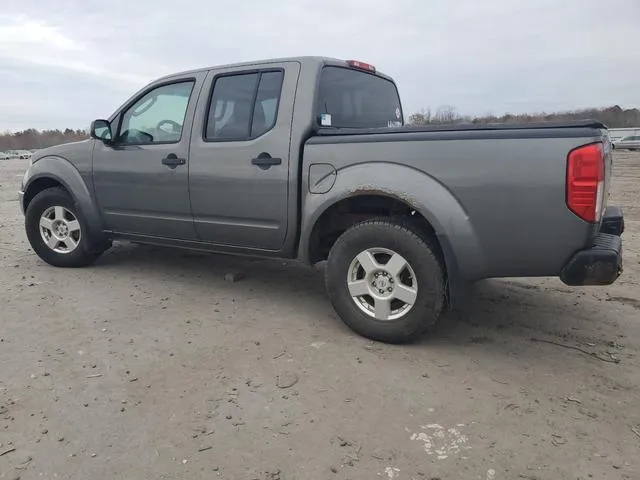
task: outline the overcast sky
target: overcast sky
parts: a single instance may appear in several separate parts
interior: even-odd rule
[[[546,111],[618,104],[624,107],[640,107],[640,0],[404,0],[130,0],[3,0],[0,12],[0,131],[30,128],[86,128],[92,119],[106,117],[127,97],[156,76],[187,69],[263,58],[303,55],[322,55],[367,61],[397,79],[406,113],[449,103],[465,114]]]

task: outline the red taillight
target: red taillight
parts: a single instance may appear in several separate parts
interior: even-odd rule
[[[567,171],[567,204],[570,210],[585,221],[595,223],[599,221],[601,216],[604,197],[605,169],[605,159],[602,144],[597,143],[577,148],[569,153]]]
[[[376,72],[376,68],[373,65],[358,61],[353,60],[349,60],[348,59],[347,64],[353,68],[355,68],[372,72]]]

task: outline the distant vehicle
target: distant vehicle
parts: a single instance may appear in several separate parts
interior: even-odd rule
[[[355,331],[376,341],[403,342],[416,338],[450,306],[463,305],[467,283],[491,277],[557,276],[569,286],[613,284],[621,272],[623,217],[619,207],[608,205],[613,156],[606,127],[595,121],[517,125],[404,126],[399,96],[394,81],[366,63],[317,58],[295,58],[196,70],[159,79],[138,92],[109,118],[93,121],[90,140],[42,149],[35,154],[23,179],[20,195],[27,236],[35,252],[45,261],[60,268],[89,265],[118,238],[153,244],[239,254],[298,259],[311,264],[327,260],[325,271],[328,295],[340,317]]]
[[[10,154],[7,152],[0,152],[0,160],[8,160],[12,158]]]
[[[633,151],[640,150],[640,135],[636,136],[628,136],[614,142],[614,148],[620,150],[628,150]]]
[[[32,155],[32,152],[27,150],[11,150],[4,152],[7,155],[7,159],[30,159]]]

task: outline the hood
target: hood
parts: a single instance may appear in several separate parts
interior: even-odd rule
[[[62,144],[45,148],[37,151],[31,158],[31,162],[32,164],[45,157],[52,156],[56,156],[64,158],[74,164],[81,162],[86,162],[90,157],[94,140],[90,139],[82,141]]]

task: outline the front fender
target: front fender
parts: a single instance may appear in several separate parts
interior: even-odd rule
[[[407,166],[388,162],[372,162],[348,166],[337,171],[334,184],[326,193],[320,194],[309,193],[308,185],[303,185],[303,200],[300,252],[303,260],[308,261],[310,240],[314,225],[325,211],[334,204],[349,197],[365,194],[370,195],[378,194],[391,197],[401,201],[417,211],[433,226],[444,253],[448,272],[469,280],[481,278],[485,270],[486,258],[477,234],[468,215],[458,200],[443,184],[421,171]]]
[[[103,226],[99,212],[85,181],[75,166],[63,157],[51,155],[39,159],[30,166],[25,176],[23,188],[23,208],[26,212],[26,200],[32,197],[30,189],[38,188],[39,180],[45,179],[54,180],[63,186],[72,197],[76,207],[83,217],[90,238],[97,243],[104,241]]]

